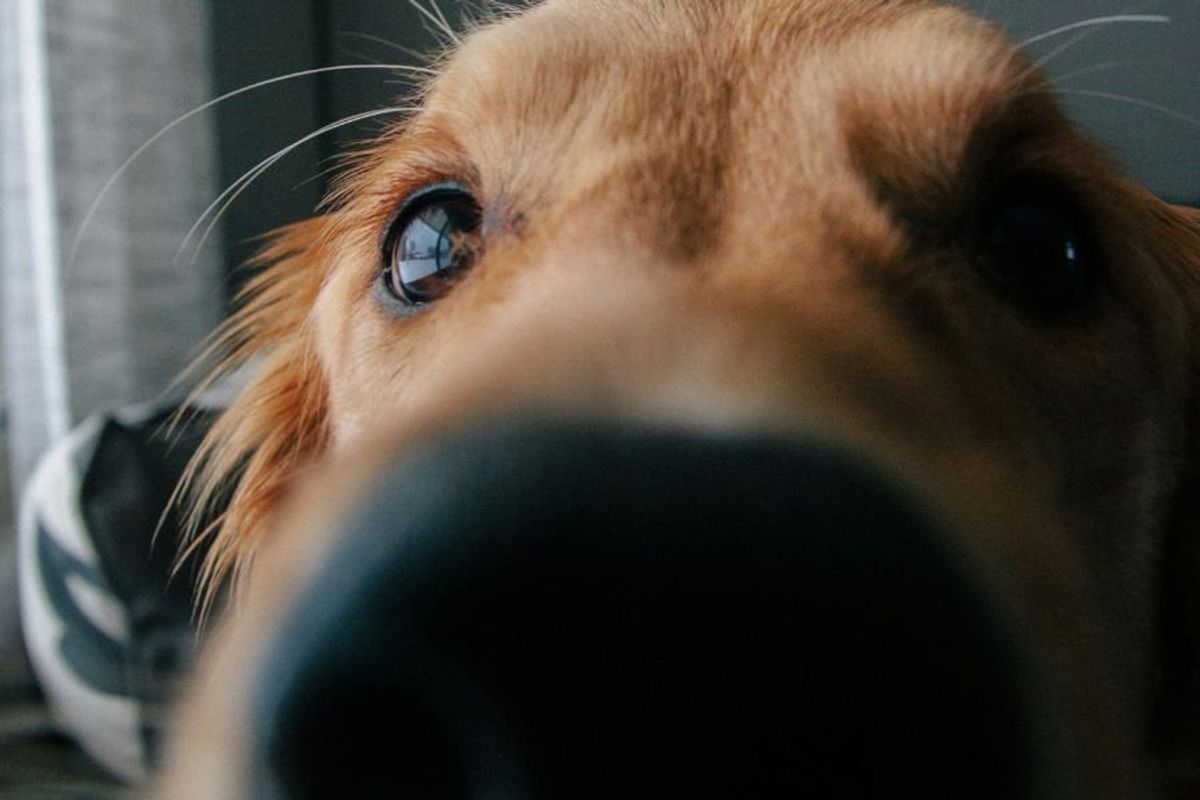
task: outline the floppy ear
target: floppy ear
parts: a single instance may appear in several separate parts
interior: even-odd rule
[[[205,540],[209,545],[201,568],[198,595],[205,612],[225,579],[243,571],[258,542],[268,509],[274,505],[297,467],[323,448],[327,440],[326,383],[310,337],[308,320],[330,262],[323,250],[328,219],[320,217],[286,227],[272,235],[268,244],[250,266],[259,270],[237,297],[238,310],[219,329],[203,361],[218,361],[210,381],[251,360],[260,362],[250,383],[212,427],[185,475],[180,492],[190,508],[190,541],[183,558]],[[203,527],[199,520],[214,520]]]
[[[1161,630],[1163,670],[1155,730],[1166,761],[1164,769],[1167,784],[1174,787],[1164,797],[1200,797],[1200,209],[1163,206],[1155,232],[1155,247],[1160,248],[1171,277],[1183,299],[1188,315],[1186,353],[1188,394],[1184,400],[1184,432],[1175,499],[1169,513],[1162,557],[1162,607]]]

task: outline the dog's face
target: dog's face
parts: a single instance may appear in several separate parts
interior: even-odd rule
[[[213,578],[263,557],[248,577],[247,609],[226,636],[246,644],[272,626],[305,572],[325,556],[331,527],[313,522],[314,502],[281,524],[274,512],[296,473],[322,460],[342,464],[334,497],[350,496],[381,460],[506,413],[630,420],[717,432],[828,437],[902,480],[1002,576],[1035,652],[1058,677],[1093,796],[1124,797],[1146,776],[1151,746],[1188,733],[1167,717],[1185,701],[1193,656],[1189,589],[1195,563],[1193,437],[1200,226],[1196,214],[1164,205],[1124,179],[1064,118],[1035,66],[994,29],[956,9],[919,1],[747,0],[653,3],[551,0],[471,33],[428,87],[418,112],[372,145],[344,180],[328,214],[282,234],[231,333],[239,354],[264,353],[261,375],[216,428],[209,455],[212,477],[243,461],[246,468],[210,557]],[[243,683],[253,657],[228,644],[193,715],[200,720]],[[216,759],[178,785],[227,784],[240,766],[232,745],[219,744]]]

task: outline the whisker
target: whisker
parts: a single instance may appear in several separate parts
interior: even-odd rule
[[[408,0],[410,6],[420,13],[427,21],[433,25],[434,29],[447,37],[450,43],[457,46],[462,44],[461,40],[457,34],[440,15],[432,12],[420,4],[419,0]]]
[[[395,64],[352,64],[330,66],[299,71],[249,84],[208,101],[178,117],[160,129],[135,150],[115,171],[101,189],[87,210],[74,236],[65,264],[68,271],[77,260],[84,237],[101,205],[117,183],[137,160],[156,143],[180,125],[199,114],[240,95],[268,86],[304,77],[331,72],[357,70],[386,70],[416,73],[422,75],[432,75],[437,73],[429,68]]]
[[[438,5],[437,0],[429,0],[429,6],[435,13],[441,22],[441,28],[449,33],[453,31],[453,29],[440,6]],[[454,33],[455,38],[457,39],[457,34]]]
[[[1038,42],[1077,30],[1113,24],[1135,23],[1154,24],[1171,24],[1171,18],[1163,15],[1122,14],[1091,18],[1064,25],[1026,39],[1021,44],[1021,48],[1026,48]]]
[[[341,159],[333,158],[334,163],[328,165],[320,169],[314,174],[296,184],[291,188],[294,192],[314,182],[338,173],[344,166]]]
[[[456,9],[462,22],[461,27],[468,31],[476,30],[480,25],[484,12],[484,10],[479,3],[472,0],[461,0]]]
[[[339,31],[336,35],[362,39],[397,51],[427,65],[432,62],[429,54],[407,47],[388,39],[370,34],[353,31]]]
[[[1151,101],[1127,95],[1097,90],[1075,90],[1059,89],[1054,92],[1061,95],[1098,98],[1127,104],[1151,110],[1200,128],[1200,116],[1192,115],[1171,107]]]
[[[1057,47],[1037,59],[1020,75],[1018,80],[1022,82],[1030,75],[1045,68],[1051,62],[1091,36],[1096,29],[1091,29],[1075,35]]]
[[[1077,34],[1032,62],[1015,78],[1016,85],[1023,85],[1029,77],[1044,70],[1047,65],[1094,34],[1096,29],[1089,29]]]
[[[1128,13],[1126,14],[1092,18],[1069,24],[1029,38],[1020,46],[1024,49],[1036,42],[1074,30],[1081,31],[1064,43],[1038,58],[1032,65],[1019,76],[1020,82],[1035,72],[1043,69],[1050,63],[1096,33],[1105,25],[1133,23],[1170,24],[1171,18],[1160,15],[1148,15]],[[1137,10],[1157,4],[1152,0],[1138,5]]]
[[[1076,79],[1088,75],[1107,71],[1123,67],[1140,66],[1159,63],[1153,60],[1144,59],[1142,60],[1128,60],[1104,62],[1087,67],[1060,74],[1054,76],[1055,80],[1061,82]]]
[[[357,122],[386,115],[411,112],[413,107],[404,106],[377,109],[348,116],[326,125],[293,142],[260,162],[246,172],[220,194],[204,211],[190,229],[176,252],[173,263],[178,264],[190,243],[206,220],[211,216],[211,220],[193,248],[193,260],[195,259],[224,213],[250,185],[279,161],[290,153],[312,140],[337,129]]]

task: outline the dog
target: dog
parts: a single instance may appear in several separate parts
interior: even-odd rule
[[[1058,743],[1038,757],[1059,786],[1022,797],[1192,797],[1197,790],[1200,545],[1196,435],[1200,312],[1200,214],[1163,203],[1127,179],[1065,118],[1037,64],[995,28],[959,9],[923,0],[547,0],[524,10],[497,11],[455,44],[421,94],[419,107],[357,156],[320,216],[279,232],[221,337],[229,363],[262,360],[256,377],[215,426],[190,478],[200,508],[231,498],[206,560],[206,592],[233,580],[235,601],[183,705],[158,797],[248,797],[261,768],[253,706],[286,651],[287,617],[333,600],[309,588],[336,557],[347,523],[387,469],[469,429],[493,430],[500,418],[575,419],[786,442],[817,436],[878,471],[944,527],[949,545],[983,566],[969,571],[1005,597],[1005,614],[1044,681],[1040,699],[1055,708]],[[332,767],[345,785],[358,786],[354,766]],[[604,795],[583,778],[567,793]],[[861,765],[891,756],[879,749],[859,752]],[[876,796],[827,784],[828,796]],[[913,764],[926,778],[946,766]],[[337,747],[319,737],[307,754]]]

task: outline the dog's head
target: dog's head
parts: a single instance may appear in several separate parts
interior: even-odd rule
[[[226,332],[234,360],[258,355],[264,366],[213,431],[199,472],[202,494],[221,494],[236,471],[231,505],[208,557],[211,582],[249,567],[247,603],[192,710],[191,736],[231,716],[228,698],[252,692],[244,646],[275,626],[305,576],[327,557],[339,516],[310,495],[337,497],[340,510],[393,455],[426,450],[444,437],[503,418],[599,421],[723,436],[830,442],[907,492],[998,595],[1067,721],[1064,748],[1088,796],[1127,797],[1146,777],[1151,749],[1176,746],[1191,734],[1185,714],[1197,653],[1196,378],[1200,293],[1200,216],[1162,203],[1124,178],[1065,118],[1036,66],[997,30],[959,10],[919,0],[676,0],[650,4],[604,0],[553,0],[479,25],[447,58],[412,115],[365,150],[338,188],[325,215],[283,231]],[[183,744],[180,760],[206,765],[178,783],[234,779],[244,764],[222,732],[210,763]],[[280,498],[320,461],[293,508],[280,522]]]

